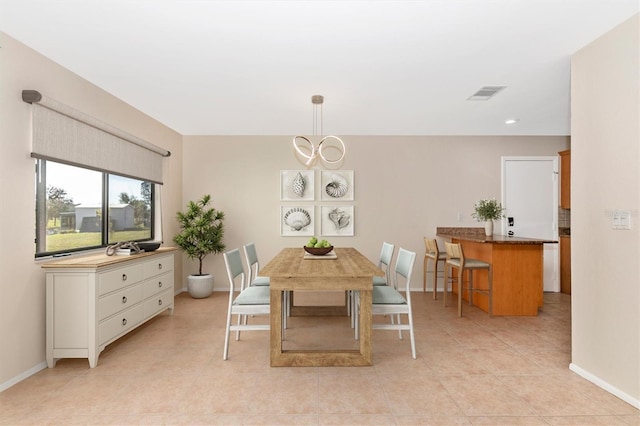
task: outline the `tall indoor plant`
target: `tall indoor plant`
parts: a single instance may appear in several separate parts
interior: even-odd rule
[[[484,222],[485,228],[485,234],[489,236],[493,235],[493,221],[503,218],[505,208],[495,199],[482,199],[477,202],[474,207],[474,211],[471,216],[479,222]]]
[[[203,272],[203,260],[210,254],[220,254],[226,249],[223,242],[224,230],[223,222],[224,213],[209,206],[212,197],[208,194],[198,201],[189,201],[186,211],[177,213],[177,217],[181,230],[173,239],[177,246],[184,251],[190,259],[198,259],[199,263],[198,274],[191,274],[188,278],[188,290],[192,297],[197,298],[208,297],[213,290],[213,275]]]

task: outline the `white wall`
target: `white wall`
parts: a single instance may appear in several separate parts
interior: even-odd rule
[[[639,119],[640,115],[640,15],[636,15],[578,52],[572,57],[572,215],[572,369],[592,381],[640,408],[640,137]],[[611,212],[616,209],[632,211],[632,230],[612,230],[611,225]]]
[[[182,170],[182,140],[180,135],[16,41],[0,31],[0,192],[4,200],[0,215],[0,269],[2,273],[0,283],[0,391],[45,366],[45,281],[43,272],[38,262],[34,260],[35,214],[35,172],[34,161],[30,156],[30,106],[21,100],[22,89],[34,89],[51,98],[66,104],[139,137],[171,151],[174,155],[164,161],[164,179],[166,183],[162,191],[164,208],[171,213],[181,206]],[[178,227],[173,220],[164,220],[164,234],[173,236]],[[182,276],[180,261],[177,266],[176,277]]]
[[[499,199],[501,191],[501,156],[554,155],[568,147],[568,137],[559,137],[343,136],[348,151],[342,170],[354,170],[355,192],[355,237],[327,237],[335,246],[355,246],[372,261],[377,262],[382,242],[387,241],[416,252],[418,256],[412,279],[412,288],[422,289],[422,258],[424,251],[423,236],[434,236],[437,226],[481,226],[470,217],[475,202],[482,198],[495,197]],[[280,206],[295,204],[280,201],[280,170],[305,169],[295,158],[291,143],[292,136],[184,136],[184,158],[183,205],[207,193],[212,195],[214,206],[226,213],[226,245],[229,250],[251,241],[255,241],[262,266],[283,247],[302,246],[308,237],[280,237]],[[228,288],[222,256],[211,256],[205,260],[205,270],[214,274],[216,291]],[[185,262],[184,275],[195,272],[195,263]],[[319,200],[319,172],[316,172],[316,200]],[[300,204],[331,205],[324,200]],[[320,211],[316,207],[316,220]],[[458,212],[463,220],[458,221]]]

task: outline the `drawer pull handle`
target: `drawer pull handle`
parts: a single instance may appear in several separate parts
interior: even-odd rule
[[[128,275],[124,274],[122,276],[122,281],[126,281],[127,280],[127,276]]]
[[[158,301],[158,305],[161,306],[163,302],[162,301],[160,298]]]
[[[128,319],[124,318],[122,320],[122,325],[125,326],[127,325],[127,320]]]
[[[124,296],[122,298],[122,303],[125,304],[127,303],[127,298],[128,297]]]
[[[164,266],[160,263],[159,265],[158,263],[158,269],[160,269],[160,271],[163,267]]]
[[[161,281],[158,282],[158,286],[160,289],[163,285]]]

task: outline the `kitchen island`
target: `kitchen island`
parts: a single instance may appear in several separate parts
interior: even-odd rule
[[[462,245],[465,257],[478,259],[491,263],[493,271],[493,294],[492,307],[494,316],[536,316],[543,303],[543,243],[557,243],[557,241],[530,238],[514,237],[499,235],[485,236],[484,228],[460,227],[438,227],[436,231],[437,236]],[[488,289],[488,275],[486,271],[475,271],[474,278],[474,288]],[[474,305],[488,312],[488,296],[482,293],[474,294]],[[468,300],[467,292],[463,290],[463,299]],[[453,290],[457,293],[457,286],[453,286]]]

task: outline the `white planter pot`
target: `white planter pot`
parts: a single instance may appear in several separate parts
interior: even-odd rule
[[[213,291],[214,285],[214,277],[209,274],[203,275],[188,275],[188,291],[190,295],[194,298],[206,298],[210,296]]]
[[[493,222],[492,220],[488,220],[484,222],[485,234],[487,236],[492,236],[493,234]]]

